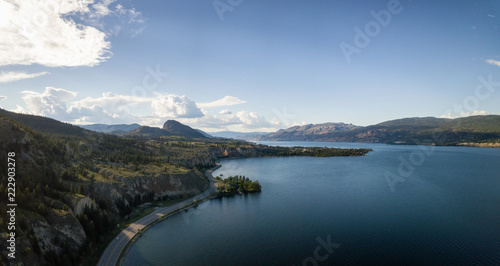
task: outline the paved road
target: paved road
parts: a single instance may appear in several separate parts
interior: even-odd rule
[[[108,265],[113,266],[117,264],[120,255],[122,251],[133,237],[136,234],[145,227],[160,218],[164,215],[175,211],[185,206],[185,204],[191,204],[195,200],[199,201],[204,198],[209,196],[213,192],[217,191],[216,183],[211,174],[214,170],[220,167],[220,163],[216,162],[217,166],[207,171],[205,174],[210,183],[209,188],[202,193],[178,203],[170,206],[161,208],[131,224],[121,232],[108,245],[105,251],[103,252],[97,265],[100,266]]]

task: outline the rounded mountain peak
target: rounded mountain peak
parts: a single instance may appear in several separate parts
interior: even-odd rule
[[[205,136],[196,130],[175,120],[167,120],[164,124],[162,129],[166,131],[167,131],[173,135],[188,137],[197,138],[205,138]]]

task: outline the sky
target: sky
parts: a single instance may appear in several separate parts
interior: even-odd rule
[[[292,126],[312,123],[341,122],[364,126],[398,118],[431,116],[451,118],[475,115],[500,114],[500,0],[464,1],[382,0],[378,1],[322,0],[151,0],[147,1],[125,0],[0,0],[0,107],[11,111],[40,115],[75,124],[138,124],[160,127],[166,120],[173,119],[208,132],[231,130],[244,132],[273,131]]]

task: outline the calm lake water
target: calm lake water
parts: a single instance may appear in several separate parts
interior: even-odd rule
[[[432,265],[441,264],[458,265],[467,264],[500,265],[500,149],[462,147],[394,146],[377,144],[311,142],[263,142],[270,145],[371,148],[375,150],[364,157],[344,157],[316,158],[304,157],[239,159],[222,161],[222,166],[214,175],[243,175],[262,184],[262,193],[210,200],[181,214],[177,214],[149,229],[131,248],[124,261],[125,265],[327,265],[389,264],[400,265],[414,263]]]

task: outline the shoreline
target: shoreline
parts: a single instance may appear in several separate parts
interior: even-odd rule
[[[205,171],[205,176],[210,186],[204,191],[190,198],[172,205],[158,209],[136,221],[120,232],[106,247],[106,248],[99,258],[97,265],[121,265],[124,258],[133,244],[143,233],[156,224],[166,219],[170,216],[197,205],[202,202],[214,198],[213,193],[217,191],[216,182],[212,175],[213,172],[221,167],[221,159],[215,160],[215,166]]]
[[[500,142],[483,142],[485,143],[477,142],[461,142],[449,144],[425,143],[418,143],[420,144],[404,142],[399,143],[393,142],[394,143],[378,142],[351,142],[337,141],[315,140],[257,140],[250,140],[249,142],[257,144],[266,144],[261,142],[309,142],[316,143],[314,142],[334,143],[338,143],[347,144],[351,143],[358,144],[381,144],[391,146],[417,146],[422,145],[426,146],[447,147],[468,147],[489,148],[500,148]]]
[[[242,159],[246,157],[229,157],[215,160],[215,166],[205,171],[205,176],[209,183],[209,187],[204,191],[190,198],[166,207],[160,208],[132,223],[115,236],[111,242],[106,247],[104,251],[100,256],[96,265],[100,266],[111,265],[121,265],[126,254],[138,238],[142,236],[143,233],[153,226],[171,216],[195,206],[203,202],[211,199],[220,197],[216,184],[217,182],[212,174],[213,172],[222,167],[221,161],[224,160]],[[291,157],[297,157],[295,156],[258,156],[253,158]]]

